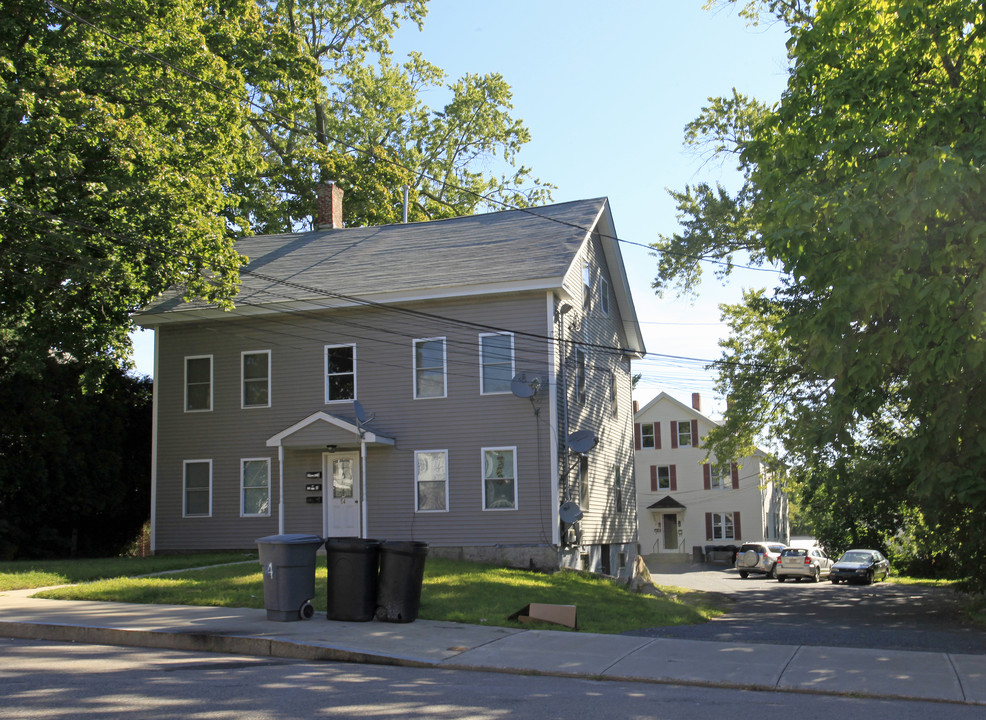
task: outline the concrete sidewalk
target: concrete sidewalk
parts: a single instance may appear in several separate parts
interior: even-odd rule
[[[215,652],[313,660],[329,660],[451,669],[477,670],[766,690],[986,704],[986,656],[805,646],[725,643],[558,631],[513,629],[421,620],[404,624],[335,622],[318,615],[310,621],[268,622],[264,610],[34,599],[30,590],[0,592],[0,636],[6,637]]]

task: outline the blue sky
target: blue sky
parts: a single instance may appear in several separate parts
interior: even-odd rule
[[[779,99],[786,77],[785,38],[782,26],[748,27],[731,6],[704,12],[701,0],[619,0],[606,4],[577,0],[431,0],[423,32],[411,25],[401,29],[391,47],[399,57],[414,49],[448,73],[450,82],[465,73],[500,72],[513,89],[514,116],[523,120],[533,136],[517,160],[533,169],[536,176],[557,186],[552,198],[558,202],[603,196],[609,197],[620,240],[645,245],[677,229],[675,206],[666,189],[707,180],[735,186],[734,167],[709,164],[682,146],[684,126],[697,116],[710,97],[730,94],[733,88],[768,103]],[[698,299],[657,299],[650,288],[657,262],[646,249],[624,243],[622,247],[637,310],[650,356],[634,366],[645,375],[634,397],[643,404],[663,390],[688,403],[692,392],[702,392],[705,412],[721,410],[721,400],[713,399],[713,378],[700,363],[662,359],[659,354],[711,360],[719,356],[718,341],[726,329],[719,323],[718,303],[738,301],[742,288],[770,285],[776,277],[766,273],[742,272],[723,289],[708,269]],[[135,346],[138,371],[150,375],[152,368],[150,333],[140,333]],[[439,107],[444,101],[438,93],[425,101]]]

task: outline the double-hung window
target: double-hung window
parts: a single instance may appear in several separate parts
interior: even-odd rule
[[[483,510],[510,510],[517,509],[517,482],[516,447],[505,447],[503,448],[483,448]]]
[[[640,427],[641,429],[641,447],[644,449],[655,449],[655,423],[642,423]]]
[[[653,489],[658,491],[671,489],[671,466],[656,466],[653,477],[655,486]]]
[[[724,467],[713,463],[709,465],[710,481],[710,489],[726,489],[731,487],[731,476],[728,465]]]
[[[447,391],[446,368],[446,341],[444,337],[421,339],[414,341],[414,395],[415,399],[426,398],[437,398],[446,397]]]
[[[356,399],[356,346],[352,344],[328,346],[325,347],[325,403],[345,401],[351,401]]]
[[[212,355],[205,356],[185,357],[185,412],[194,412],[211,411],[213,400],[212,386],[213,380]]]
[[[241,460],[241,516],[270,516],[270,458],[255,458]]]
[[[687,447],[692,446],[693,442],[692,433],[692,424],[688,421],[676,421],[677,443],[678,447]]]
[[[271,402],[270,393],[271,375],[270,350],[246,352],[241,353],[241,408],[270,407]]]
[[[416,498],[415,505],[417,512],[443,512],[448,510],[448,450],[443,450],[415,451],[415,492]]]
[[[712,538],[715,540],[735,539],[734,534],[733,513],[712,513]]]
[[[509,393],[511,389],[511,381],[514,375],[514,337],[512,333],[496,333],[479,335],[481,374],[481,394]]]
[[[580,507],[583,511],[589,509],[590,497],[589,458],[583,455],[579,459],[579,476]]]
[[[212,460],[186,460],[183,464],[183,517],[210,517],[212,501]]]

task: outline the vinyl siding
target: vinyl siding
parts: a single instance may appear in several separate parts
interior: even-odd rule
[[[616,303],[611,298],[608,315],[601,311],[598,293],[600,276],[605,277],[611,290],[613,285],[598,236],[594,234],[588,238],[567,276],[566,289],[575,300],[572,310],[566,316],[566,339],[571,355],[568,388],[569,432],[586,429],[596,433],[599,443],[589,454],[589,497],[587,503],[582,502],[584,515],[581,521],[581,544],[588,545],[631,543],[637,540],[636,496],[633,469],[633,426],[629,359],[617,350],[606,349],[626,347],[626,339],[622,332],[623,323]],[[584,405],[576,402],[575,384],[576,380],[575,352],[579,347],[586,353],[586,395]],[[592,301],[588,312],[583,311],[583,262],[588,262],[592,281]],[[615,508],[614,465],[620,466],[622,485],[622,512],[617,513]],[[614,417],[610,395],[610,373],[615,374],[617,391],[617,412]],[[572,474],[570,489],[578,497],[577,468]]]
[[[536,417],[530,401],[506,394],[480,395],[479,335],[491,329],[449,322],[441,318],[514,330],[514,372],[524,370],[548,377],[548,340],[551,328],[542,291],[483,299],[422,303],[402,308],[430,314],[420,315],[377,306],[197,323],[164,324],[158,327],[158,494],[156,508],[156,550],[252,547],[256,538],[278,532],[277,492],[279,473],[277,448],[266,447],[267,439],[318,411],[352,419],[352,402],[324,402],[324,346],[355,343],[357,397],[373,419],[372,431],[396,439],[396,446],[369,449],[364,493],[369,535],[386,539],[415,539],[437,544],[551,543],[553,507],[550,449],[554,435],[548,424],[548,388],[535,397]],[[311,427],[297,433],[285,451],[285,532],[321,532],[321,506],[304,504],[305,471],[321,469],[321,450],[330,442],[344,449],[358,449],[358,438],[337,428]],[[493,512],[482,510],[482,447],[517,447],[518,510]],[[449,452],[449,513],[414,513],[414,450],[443,448]],[[412,340],[439,336],[447,338],[448,397],[414,400]],[[240,518],[239,459],[263,457],[271,459],[271,513],[269,518]],[[213,517],[181,518],[182,460],[206,458],[213,460]],[[271,350],[271,406],[240,409],[241,351]],[[183,410],[184,356],[213,355],[213,411],[188,414]],[[292,446],[303,442],[317,447],[298,449]]]

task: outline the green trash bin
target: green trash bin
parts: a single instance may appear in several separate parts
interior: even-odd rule
[[[268,619],[276,621],[291,621],[311,618],[315,612],[310,600],[315,597],[315,577],[316,553],[323,543],[322,537],[298,534],[285,534],[264,537],[256,540],[258,547],[264,582],[264,601]]]
[[[327,616],[328,620],[366,622],[372,620],[376,609],[378,562],[380,544],[378,540],[355,538],[327,538],[325,542],[327,569]]]
[[[423,542],[407,541],[405,542],[384,542],[380,548],[380,564],[377,591],[377,601],[376,618],[383,621],[402,623],[413,622],[418,614],[428,545]]]

